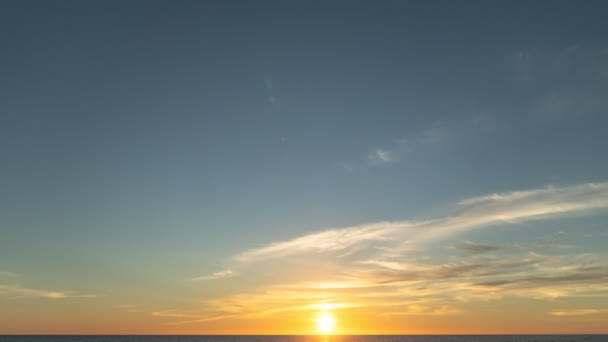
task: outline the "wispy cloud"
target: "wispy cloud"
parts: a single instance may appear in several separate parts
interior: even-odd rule
[[[500,246],[492,245],[476,243],[471,241],[463,241],[462,243],[449,247],[456,250],[458,250],[469,253],[482,253],[494,251],[503,249],[506,247]]]
[[[398,231],[413,227],[414,224],[407,222],[381,222],[377,223],[353,227],[332,229],[306,235],[286,241],[278,242],[259,248],[249,250],[235,256],[234,259],[242,262],[259,260],[260,259],[281,257],[287,255],[306,253],[316,253],[343,250],[365,241],[378,241],[387,240],[389,235]]]
[[[482,278],[491,276],[502,275],[513,272],[513,270],[521,271],[532,266],[549,260],[551,257],[544,256],[534,253],[529,253],[526,255],[508,258],[497,258],[489,257],[485,258],[467,259],[457,263],[443,264],[439,265],[417,262],[411,262],[406,259],[398,260],[391,262],[364,262],[365,265],[373,265],[370,269],[360,268],[354,271],[351,276],[355,278],[366,279],[373,279],[373,284],[385,284],[405,282],[437,280]]]
[[[394,162],[398,160],[397,156],[396,151],[377,148],[370,152],[368,156],[369,161],[374,164],[378,164],[389,163]]]
[[[263,290],[210,300],[205,302],[209,312],[205,315],[201,314],[199,318],[179,321],[170,323],[177,324],[197,323],[230,318],[257,318],[271,316],[277,314],[307,311],[316,311],[339,310],[362,307],[373,308],[379,308],[386,312],[390,311],[394,314],[413,314],[417,313],[428,315],[434,314],[443,315],[456,312],[456,308],[448,310],[447,305],[437,305],[433,299],[388,300],[384,297],[364,297],[338,288],[333,293],[320,292],[315,288],[308,288],[302,284],[293,284],[291,285],[275,285]],[[186,317],[191,315],[171,311],[164,316],[178,318],[182,316]]]
[[[457,244],[443,245],[447,239],[474,230],[500,225],[506,229],[533,220],[548,220],[566,215],[588,213],[592,211],[608,209],[608,182],[561,186],[552,186],[529,190],[497,193],[466,199],[455,204],[453,214],[424,220],[383,222],[320,231],[248,250],[233,256],[230,270],[246,277],[256,274],[255,270],[273,261],[273,273],[281,276],[261,279],[256,275],[256,285],[241,293],[205,300],[205,310],[190,317],[191,312],[170,311],[157,316],[180,319],[180,324],[239,318],[254,318],[281,313],[328,309],[341,310],[362,306],[380,315],[444,315],[461,313],[466,302],[496,300],[511,296],[549,300],[566,297],[607,295],[608,289],[608,266],[599,255],[579,254],[555,255],[555,248],[547,256],[537,251],[561,241],[567,234],[550,235],[552,240],[539,243],[528,241],[522,244],[496,245],[465,240]],[[441,253],[460,252],[443,259],[433,259],[430,249],[439,247]],[[231,274],[225,270],[201,277],[205,279],[220,278]],[[330,272],[323,271],[327,264],[335,265]]]
[[[195,323],[201,323],[220,320],[234,318],[238,316],[236,315],[213,315],[215,316],[200,317],[195,319],[183,321],[174,321],[166,323],[169,325],[179,325]],[[244,318],[243,316],[239,316],[237,317]]]
[[[325,284],[315,283],[274,284],[263,288],[222,298],[205,301],[206,314],[201,314],[199,318],[183,320],[174,323],[187,324],[234,318],[258,318],[276,314],[303,311],[342,310],[364,306],[368,312],[375,312],[381,315],[432,315],[437,316],[458,314],[463,311],[462,304],[473,301],[497,300],[510,296],[544,299],[600,294],[608,291],[606,279],[608,267],[600,264],[584,268],[561,258],[530,253],[505,259],[488,257],[481,260],[466,259],[459,263],[449,264],[415,263],[410,266],[405,258],[393,264],[367,263],[345,265],[346,269],[332,281]],[[172,318],[192,318],[182,314],[173,312],[160,316]]]
[[[478,283],[476,285],[488,287],[515,288],[521,289],[533,287],[538,287],[538,285],[564,284],[573,283],[578,283],[582,281],[589,285],[604,285],[608,279],[608,270],[605,265],[600,266],[595,266],[591,267],[581,266],[566,272],[563,269],[561,273],[554,272],[547,274],[542,274],[531,276],[527,275],[522,277],[515,277],[508,279],[490,281]]]
[[[563,233],[561,234],[555,234],[547,238],[545,238],[539,241],[523,243],[516,243],[501,245],[486,244],[469,241],[463,241],[457,244],[446,246],[446,249],[459,251],[471,254],[478,254],[502,251],[522,251],[533,250],[537,251],[544,250],[563,250],[575,248],[575,246],[564,243],[567,239],[565,236],[558,236],[567,234]]]
[[[436,307],[424,305],[412,305],[407,307],[402,310],[396,311],[390,311],[382,313],[383,316],[390,316],[413,315],[430,315],[434,316],[453,315],[462,313],[462,310],[458,309],[448,306],[444,306]]]
[[[199,281],[200,280],[214,280],[218,279],[231,277],[236,276],[236,273],[234,272],[230,269],[226,269],[221,271],[216,272],[206,275],[193,278],[193,280]]]
[[[499,223],[517,223],[521,221],[545,219],[550,219],[562,215],[582,212],[597,209],[608,209],[608,183],[589,183],[573,186],[544,188],[530,191],[505,193],[498,196],[484,196],[459,202],[470,206],[459,214],[437,220],[416,236],[417,240],[425,240],[440,239],[470,230],[493,225]]]
[[[332,229],[306,235],[290,240],[273,243],[263,247],[246,251],[233,257],[238,261],[250,261],[267,258],[275,258],[293,254],[327,252],[344,250],[364,241],[400,241],[420,243],[443,239],[456,234],[501,223],[513,224],[521,221],[553,218],[560,215],[596,209],[608,209],[608,182],[603,183],[591,183],[562,187],[549,187],[525,191],[519,191],[488,195],[464,200],[458,203],[467,208],[455,215],[422,221],[381,222],[360,226]]]
[[[429,127],[413,134],[410,136],[398,139],[384,147],[377,147],[368,152],[367,157],[368,160],[371,164],[376,165],[392,163],[398,162],[405,158],[408,154],[412,153],[424,146],[430,146],[439,144],[445,141],[448,135],[448,124],[442,121],[438,121]]]
[[[52,299],[63,299],[73,297],[88,298],[92,298],[96,295],[84,294],[78,294],[71,291],[66,291],[46,290],[36,289],[24,287],[20,285],[0,285],[0,295],[5,295],[17,297],[34,297]]]
[[[550,186],[542,189],[538,189],[523,191],[516,191],[501,193],[494,193],[486,195],[465,199],[457,203],[463,206],[469,206],[482,204],[487,203],[491,203],[504,202],[502,203],[517,201],[526,199],[532,197],[542,195],[553,194],[557,191],[555,187]]]
[[[608,311],[607,309],[578,309],[574,310],[557,310],[549,312],[550,315],[557,316],[571,316],[592,315],[604,313],[607,313]]]

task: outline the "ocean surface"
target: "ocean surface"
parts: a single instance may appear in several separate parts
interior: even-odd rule
[[[165,336],[79,336],[75,335],[65,336],[28,336],[0,336],[0,342],[468,342],[539,342],[608,342],[608,335],[440,335],[387,335],[375,336],[371,335],[359,336],[261,336],[257,335],[247,336],[242,335],[236,336],[225,335],[221,336]]]

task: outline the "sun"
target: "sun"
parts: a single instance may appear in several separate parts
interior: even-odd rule
[[[335,321],[331,314],[327,313],[328,312],[323,312],[316,318],[316,322],[318,330],[322,333],[324,334],[328,334],[332,332],[334,327]]]

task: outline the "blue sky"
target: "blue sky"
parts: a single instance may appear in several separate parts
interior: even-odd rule
[[[605,271],[607,143],[608,44],[604,2],[545,1],[439,2],[198,2],[138,1],[58,2],[8,1],[0,12],[0,152],[3,166],[0,170],[0,297],[2,318],[23,307],[23,315],[0,327],[0,332],[20,331],[31,310],[42,310],[48,303],[21,303],[24,297],[41,297],[52,292],[79,302],[64,310],[75,315],[79,307],[99,307],[99,300],[112,304],[102,312],[137,307],[141,315],[172,310],[200,318],[225,316],[217,298],[251,295],[276,284],[278,276],[303,283],[370,278],[366,264],[396,270],[377,250],[400,247],[399,267],[423,260],[414,279],[438,280],[424,272],[433,265],[472,263],[478,252],[491,254],[495,260],[533,259],[536,268],[555,261],[561,268],[592,264]],[[601,300],[594,308],[584,301],[564,306],[605,319],[605,288],[594,290]],[[276,260],[242,265],[269,245]],[[149,318],[133,331],[174,331]],[[93,325],[81,328],[85,333],[122,331]],[[437,239],[409,231],[422,224],[422,230],[439,231]],[[289,274],[291,262],[302,266],[308,278]],[[229,331],[221,327],[189,326],[190,331]],[[528,268],[503,277],[517,280]],[[445,304],[446,312],[461,312],[457,305]],[[452,228],[459,219],[472,219],[460,228]],[[547,304],[546,313],[564,308]],[[479,225],[472,221],[496,214]],[[280,246],[295,248],[294,257]],[[584,279],[574,287],[594,284]],[[140,283],[151,284],[145,291],[136,286]],[[316,263],[298,263],[298,256]],[[186,297],[203,304],[192,306]],[[535,296],[531,291],[513,296]],[[547,212],[529,214],[540,207]],[[263,269],[275,270],[265,277]]]

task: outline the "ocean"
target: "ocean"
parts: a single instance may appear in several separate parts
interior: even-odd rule
[[[337,336],[319,336],[315,335],[301,336],[282,336],[240,335],[236,336],[220,335],[206,336],[202,335],[192,336],[169,336],[165,335],[159,336],[130,336],[81,336],[77,335],[61,336],[57,335],[47,336],[31,336],[5,335],[0,337],[0,342],[470,342],[601,342],[608,342],[608,335],[387,335]]]

